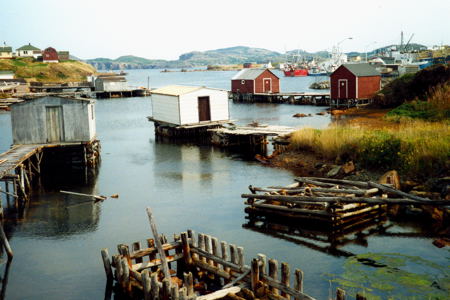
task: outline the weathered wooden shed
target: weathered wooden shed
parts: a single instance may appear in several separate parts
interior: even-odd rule
[[[372,66],[366,63],[362,63],[360,64],[343,64],[330,75],[330,79],[331,99],[371,99],[377,91],[381,90],[381,74]]]
[[[232,78],[231,85],[231,91],[234,93],[280,93],[280,79],[272,72],[268,69],[242,69]]]
[[[152,105],[152,109],[153,115],[151,119],[156,122],[159,122],[176,125],[182,125],[202,123],[206,123],[229,120],[228,92],[224,90],[209,88],[202,86],[185,86],[171,85],[151,91]]]
[[[95,85],[95,90],[101,92],[115,92],[126,91],[130,90],[127,83],[125,76],[113,75],[101,75],[96,78],[94,83]]]
[[[13,142],[15,144],[41,144],[61,142],[85,142],[93,140],[96,134],[95,119],[94,100],[90,99],[48,96],[18,103],[11,106],[11,115]]]
[[[50,47],[47,47],[42,53],[43,62],[48,63],[58,63],[59,61],[58,53],[54,48]]]

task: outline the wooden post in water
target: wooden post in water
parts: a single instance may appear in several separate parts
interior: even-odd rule
[[[191,251],[190,246],[188,241],[188,237],[186,232],[183,232],[182,234],[181,232],[182,249],[185,262],[188,267],[192,266],[193,261],[191,255]]]
[[[152,211],[150,207],[147,207],[147,212],[152,232],[153,232],[154,238],[156,245],[156,247],[160,256],[164,277],[170,279],[170,274],[165,254],[162,247],[160,239],[153,216]]]
[[[281,282],[283,286],[289,287],[290,285],[290,268],[288,264],[283,262],[281,265]],[[286,293],[282,291],[281,295],[285,297],[288,297]]]
[[[113,279],[113,274],[110,260],[108,250],[109,249],[105,248],[101,250],[101,253],[103,261],[105,271],[108,282],[111,282]]]
[[[345,291],[339,288],[337,288],[336,293],[336,300],[345,300]]]
[[[258,259],[254,258],[251,263],[251,288],[254,293],[256,293],[257,288],[259,280],[259,270]]]
[[[276,281],[278,280],[278,261],[274,259],[269,259],[269,277]],[[278,289],[274,288],[271,288],[272,292],[274,295],[278,295],[279,293]]]
[[[156,272],[151,274],[151,289],[150,293],[151,295],[151,299],[159,299],[159,285]]]
[[[142,277],[142,283],[144,298],[144,300],[151,300],[151,282],[148,269],[146,269],[141,272]]]
[[[296,269],[295,272],[295,283],[294,288],[296,291],[303,292],[303,280],[304,274],[302,270],[298,269]],[[300,299],[295,299],[298,300],[302,300]]]

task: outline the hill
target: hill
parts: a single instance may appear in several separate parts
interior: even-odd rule
[[[31,58],[17,58],[13,59],[8,59],[0,60],[0,70],[14,71],[16,78],[23,78],[29,81],[52,82],[63,82],[86,81],[86,76],[97,72],[95,68],[90,65],[80,61],[70,60],[57,63],[45,63],[37,61]]]

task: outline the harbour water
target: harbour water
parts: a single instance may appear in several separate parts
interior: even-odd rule
[[[97,133],[102,145],[102,161],[97,174],[62,173],[47,181],[45,187],[34,192],[31,202],[23,215],[9,214],[5,228],[15,255],[7,275],[7,286],[3,280],[6,299],[104,299],[106,282],[99,249],[106,247],[113,253],[119,243],[129,244],[152,236],[145,211],[146,206],[152,207],[157,221],[159,232],[169,236],[189,228],[244,247],[247,260],[260,253],[290,264],[291,268],[301,268],[305,275],[303,291],[319,299],[325,299],[329,296],[330,286],[334,290],[338,282],[333,279],[347,273],[348,258],[312,248],[289,240],[244,228],[246,222],[243,201],[239,194],[248,192],[248,185],[263,186],[289,184],[293,182],[293,174],[285,170],[265,167],[256,161],[245,159],[238,153],[211,147],[160,142],[155,139],[152,125],[145,117],[152,114],[150,98],[98,100],[96,104]],[[399,253],[408,257],[419,257],[424,260],[438,285],[450,277],[447,270],[432,266],[449,266],[448,250],[435,248],[432,244],[432,238],[420,235],[420,226],[389,221],[391,231],[419,233],[414,237],[374,235],[360,241],[343,246],[339,249],[354,254],[371,254]],[[241,124],[257,121],[263,123],[320,128],[328,126],[331,117],[314,115],[325,108],[303,106],[258,104],[234,104],[230,102],[231,116]],[[228,89],[233,72],[207,72],[161,73],[157,70],[130,70],[128,77],[130,83],[137,86],[147,86],[147,77],[150,77],[150,87],[157,87],[169,84],[200,85]],[[0,151],[5,151],[12,144],[9,112],[0,113]],[[108,198],[105,202],[95,204],[80,197],[60,194],[58,190],[65,190],[106,195],[119,194],[119,199]],[[306,91],[313,78],[282,78],[282,91]],[[400,289],[405,298],[415,295],[414,285],[408,282]],[[430,287],[430,293],[444,299],[448,292],[442,284],[437,288]],[[408,264],[408,272],[421,274],[423,264]],[[370,292],[383,296],[396,295],[393,290],[380,289]],[[314,117],[297,119],[291,116],[296,113],[312,113]],[[355,277],[354,285],[364,288],[365,282]],[[6,264],[2,263],[0,272],[5,272]]]

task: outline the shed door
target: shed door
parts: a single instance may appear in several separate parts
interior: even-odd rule
[[[267,93],[272,91],[271,84],[271,79],[269,78],[264,78],[264,92]]]
[[[338,98],[343,99],[347,99],[348,97],[348,83],[346,79],[343,79],[338,81],[339,87],[339,91]]]
[[[63,115],[62,110],[62,106],[50,106],[46,108],[46,116],[47,138],[47,142],[59,142],[64,140],[63,127],[63,121],[62,117]]]
[[[209,96],[205,96],[207,97],[198,97],[198,105],[199,121],[209,121],[211,120],[210,105],[210,100]]]

